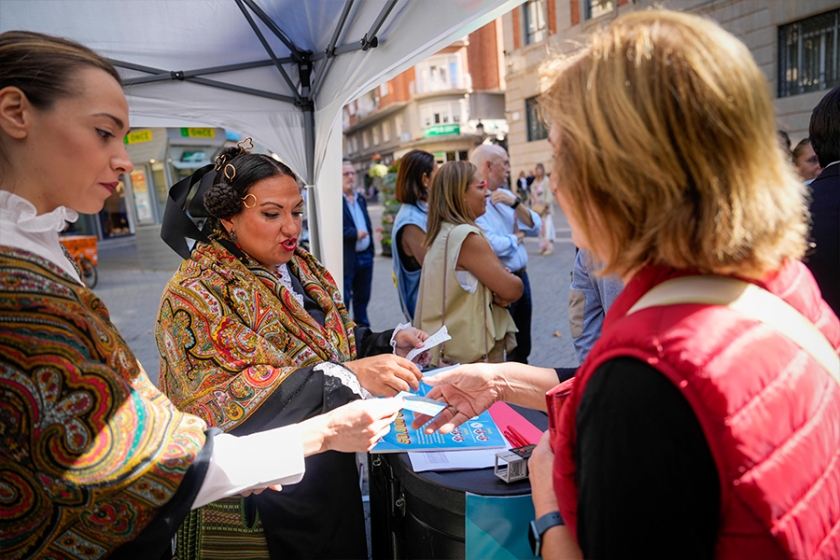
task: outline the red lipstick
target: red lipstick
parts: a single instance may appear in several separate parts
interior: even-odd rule
[[[281,244],[284,249],[290,252],[294,251],[297,246],[297,238],[291,238],[282,242]]]
[[[111,193],[115,192],[116,189],[119,183],[120,182],[113,182],[109,183],[101,183],[99,184],[108,189]]]

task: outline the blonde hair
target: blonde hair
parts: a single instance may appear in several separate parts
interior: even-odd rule
[[[457,161],[444,164],[434,174],[429,194],[427,230],[424,245],[430,247],[439,233],[443,221],[458,225],[463,224],[475,225],[476,218],[464,200],[468,187],[476,176],[477,168],[472,163],[465,161]]]
[[[623,15],[605,29],[593,35],[590,46],[571,57],[546,64],[541,71],[544,82],[541,106],[552,126],[558,187],[588,244],[606,261],[601,274],[622,274],[652,263],[707,273],[736,273],[754,277],[779,268],[786,259],[800,259],[806,250],[807,218],[804,189],[787,163],[777,141],[773,108],[765,75],[758,69],[745,45],[710,20],[676,12],[653,10]]]

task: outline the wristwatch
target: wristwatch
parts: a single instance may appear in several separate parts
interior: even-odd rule
[[[516,198],[515,201],[511,207],[513,209],[515,209],[520,205],[521,201],[519,198]]]
[[[530,521],[528,538],[534,556],[541,557],[541,539],[543,534],[550,528],[559,525],[564,525],[564,522],[559,512],[556,511],[545,514],[538,519]]]

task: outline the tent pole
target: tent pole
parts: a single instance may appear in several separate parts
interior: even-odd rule
[[[251,9],[277,37],[290,51],[291,56],[298,62],[304,54],[285,33],[260,7],[254,0],[241,0],[251,8]]]
[[[314,129],[315,125],[314,108],[311,104],[303,108],[304,126],[304,138],[306,161],[307,184],[309,189],[307,200],[309,215],[310,245],[311,252],[316,259],[322,262],[322,253],[320,225],[318,212],[317,197],[320,193],[315,193],[314,190],[318,185],[311,185],[314,180],[314,165],[315,143]]]
[[[317,76],[312,88],[313,90],[312,98],[317,99],[324,79],[330,70],[336,55],[335,51],[337,42],[343,40],[349,26],[349,24],[345,26],[347,22],[350,11],[354,4],[354,0],[346,0],[342,14],[334,32],[331,40],[325,52],[326,60]],[[353,14],[350,18],[350,24],[354,20],[356,11],[354,10]]]
[[[380,28],[396,4],[398,0],[390,0],[382,9],[380,13],[368,32],[363,38],[362,43],[363,50],[366,50],[371,47],[376,47],[378,42],[376,36]]]
[[[300,94],[288,75],[282,65],[253,19],[245,7],[242,0],[234,0],[260,42],[271,58],[282,77],[286,82],[288,86],[293,93],[296,100],[300,101]]]

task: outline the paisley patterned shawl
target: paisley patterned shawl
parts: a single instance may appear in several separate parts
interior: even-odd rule
[[[109,318],[109,313],[97,296],[50,262],[25,251],[3,247],[0,251],[0,556],[4,558],[100,558],[132,539],[153,519],[158,509],[170,500],[205,441],[205,422],[180,412],[155,388]]]
[[[204,418],[210,425],[229,431],[249,417],[294,370],[328,361],[342,362],[356,358],[356,348],[353,324],[342,301],[340,292],[329,272],[308,253],[299,248],[288,264],[291,273],[299,279],[307,295],[316,302],[326,315],[325,326],[321,326],[281,283],[276,275],[248,257],[243,263],[215,241],[209,244],[200,244],[171,280],[163,294],[155,333],[161,357],[160,387],[180,409]]]

